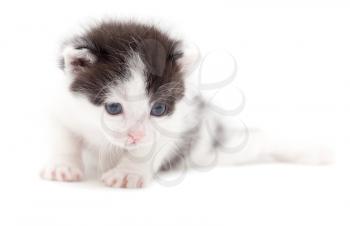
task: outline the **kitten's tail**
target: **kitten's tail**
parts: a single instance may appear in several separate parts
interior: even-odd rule
[[[241,146],[241,149],[231,149],[234,150],[231,154],[230,152],[230,148],[224,148],[223,150],[219,150],[218,159],[219,165],[236,164],[265,163],[271,163],[275,162],[290,163],[314,165],[329,164],[334,162],[335,153],[326,145],[323,145],[318,142],[313,142],[309,140],[301,139],[278,138],[278,136],[271,136],[259,130],[250,130],[245,144]]]
[[[259,130],[249,130],[249,134],[244,130],[235,132],[231,143],[230,140],[215,150],[203,155],[198,155],[198,159],[194,156],[195,161],[192,162],[194,166],[228,165],[258,164],[263,163],[274,163],[278,162],[285,163],[303,164],[314,165],[329,164],[334,161],[334,153],[327,146],[303,140],[280,139],[276,138],[279,136],[269,136],[265,133]]]

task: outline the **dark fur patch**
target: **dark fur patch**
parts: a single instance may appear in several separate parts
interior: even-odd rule
[[[224,141],[225,133],[223,125],[222,125],[219,123],[217,123],[214,134],[213,133],[214,138],[213,136],[212,148],[213,147],[212,149],[214,150],[218,148],[222,145]]]
[[[74,38],[71,42],[76,49],[88,49],[97,58],[96,62],[90,65],[82,61],[74,62],[79,66],[83,67],[84,70],[79,70],[76,74],[73,82],[71,86],[71,91],[87,95],[92,104],[99,105],[103,104],[107,93],[106,87],[111,84],[115,85],[128,79],[127,66],[126,64],[132,52],[138,53],[146,66],[145,78],[146,84],[146,91],[153,101],[164,101],[168,106],[168,115],[173,111],[176,100],[182,98],[184,90],[184,85],[180,66],[176,61],[182,56],[182,52],[178,52],[180,41],[171,38],[165,33],[161,31],[154,26],[130,22],[126,23],[116,22],[104,22],[87,30],[84,35]]]
[[[164,161],[160,168],[160,171],[165,171],[174,170],[178,169],[179,166],[185,159],[190,153],[190,151],[194,149],[194,148],[197,144],[199,138],[199,134],[198,134],[201,125],[199,125],[194,128],[186,132],[183,133],[185,134],[181,137],[181,141],[178,143],[177,147],[173,153],[165,160]]]
[[[184,132],[181,137],[177,143],[177,147],[173,153],[165,160],[161,166],[160,171],[167,171],[175,169],[178,169],[182,162],[189,156],[191,152],[196,146],[200,137],[200,130],[202,129],[203,125],[202,121],[198,121],[198,123],[195,127]],[[193,103],[195,106],[195,111],[193,112],[198,118],[202,118],[206,108],[207,108],[207,104],[200,97],[196,97]]]

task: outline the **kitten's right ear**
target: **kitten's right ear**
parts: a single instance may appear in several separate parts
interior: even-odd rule
[[[200,55],[199,48],[195,45],[191,43],[185,42],[184,44],[183,42],[177,51],[180,53],[178,59],[177,58],[177,63],[179,64],[181,72],[188,74],[192,73],[196,68],[197,67],[200,60]]]
[[[63,50],[62,54],[63,56],[63,62],[62,64],[64,71],[72,74],[76,74],[82,72],[96,62],[97,59],[95,55],[91,53],[89,49],[85,48],[75,48],[71,46],[66,46]]]

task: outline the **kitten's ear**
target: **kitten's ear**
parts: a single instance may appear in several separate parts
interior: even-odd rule
[[[62,64],[64,71],[74,74],[76,74],[83,71],[90,66],[95,63],[97,59],[95,55],[91,53],[89,49],[85,48],[75,48],[71,46],[68,46],[63,49],[62,56],[63,54],[63,60]]]
[[[199,48],[195,45],[191,43],[182,43],[178,51],[177,50],[178,54],[176,61],[179,64],[181,72],[185,74],[189,74],[195,70],[200,60],[200,55]]]

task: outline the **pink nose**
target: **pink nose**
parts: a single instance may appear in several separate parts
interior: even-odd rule
[[[132,131],[127,134],[128,136],[128,142],[131,143],[138,143],[144,136],[144,131]]]

